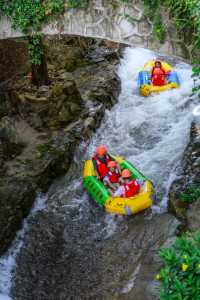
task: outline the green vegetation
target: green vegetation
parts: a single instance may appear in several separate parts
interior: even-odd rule
[[[50,155],[55,158],[59,158],[63,157],[66,151],[64,150],[66,149],[61,149],[55,145],[54,145],[50,142],[46,142],[48,143],[41,144],[37,146],[38,153],[38,157],[42,158],[46,156],[46,155]]]
[[[43,52],[42,47],[40,47],[40,31],[43,24],[56,15],[62,13],[64,10],[64,0],[48,0],[44,1],[36,0],[35,1],[29,0],[11,0],[13,1],[0,0],[0,15],[7,16],[11,21],[13,29],[22,31],[25,35],[29,36],[29,50],[32,63],[36,65],[40,64],[42,58]]]
[[[68,0],[68,7],[71,8],[83,8],[87,7],[87,6],[89,2],[89,0]]]
[[[166,29],[164,24],[163,24],[160,11],[162,2],[160,1],[162,0],[151,0],[153,1],[147,0],[143,0],[145,7],[144,14],[152,21],[153,25],[153,33],[155,37],[156,38],[157,38],[160,43],[164,43],[165,42],[166,34]]]
[[[10,1],[6,0],[0,0],[0,15],[6,16],[11,20],[13,28],[20,30],[29,37],[29,49],[32,65],[39,65],[42,61],[44,54],[43,48],[41,44],[41,37],[40,32],[43,25],[50,20],[63,13],[66,8],[86,8],[90,0],[14,0]],[[170,16],[176,26],[178,33],[188,49],[188,53],[191,59],[195,59],[193,71],[193,76],[196,83],[194,90],[194,92],[199,93],[200,87],[198,82],[200,79],[200,58],[199,54],[200,44],[200,0],[143,0],[145,7],[145,14],[153,21],[153,32],[155,37],[162,43],[165,41],[166,33],[166,28],[162,21],[161,14],[161,8],[168,9],[170,14]],[[125,15],[130,22],[135,21],[131,15]],[[119,0],[123,3],[132,3],[132,0]]]
[[[8,17],[11,21],[12,26],[14,30],[19,30],[27,36],[28,42],[28,46],[32,67],[32,83],[38,86],[45,84],[49,84],[48,72],[47,67],[44,50],[42,43],[41,30],[43,25],[57,16],[63,13],[66,8],[82,8],[87,6],[89,0],[22,0],[14,0],[10,1],[6,0],[0,0],[0,17],[4,16]]]
[[[198,60],[194,60],[193,63],[193,70],[192,68],[193,73],[192,76],[194,80],[194,85],[193,92],[198,94],[198,95],[200,99],[200,86],[199,82],[200,78],[200,60],[196,59]]]
[[[164,266],[156,277],[157,280],[160,280],[161,284],[160,300],[196,300],[200,299],[200,233],[196,233],[194,234],[188,234],[182,237],[177,239],[175,243],[169,248],[164,248],[160,250],[160,256],[164,262]]]
[[[36,32],[40,30],[41,26],[44,22],[48,21],[48,19],[56,14],[61,13],[64,9],[64,0],[48,0],[44,1],[36,0],[35,1],[29,0],[18,0],[8,1],[0,0],[0,10],[3,15],[5,15],[11,19],[12,23],[14,29],[20,29],[23,33],[27,34],[31,32],[31,31]]]
[[[200,47],[200,1],[198,0],[143,0],[145,7],[145,13],[150,19],[153,23],[153,30],[154,34],[160,42],[164,42],[166,32],[165,30],[165,26],[162,22],[160,12],[160,8],[163,7],[169,11],[170,17],[173,21],[176,27],[178,34],[186,47],[188,52],[187,54],[194,63],[193,72],[193,77],[196,84],[193,90],[195,92],[200,96],[200,83],[199,85],[200,77],[200,57],[199,53]]]
[[[153,26],[153,32],[154,36],[158,39],[160,43],[164,43],[165,42],[166,34],[166,30],[165,26],[162,21],[161,17],[160,12],[156,11],[158,12],[155,14]]]
[[[190,234],[177,239],[176,241],[171,247],[160,250],[160,256],[164,262],[164,266],[156,277],[161,283],[160,296],[160,300],[196,300],[200,299],[200,233]],[[192,92],[196,92],[200,97],[200,23],[200,0],[143,0],[145,5],[145,14],[153,23],[153,29],[154,35],[158,38],[160,42],[164,42],[165,32],[165,27],[162,21],[160,13],[160,8],[168,9],[170,17],[173,21],[176,27],[178,35],[188,50],[187,54],[193,63],[193,77],[195,82],[195,86]],[[188,186],[184,192],[180,194],[180,199],[186,203],[192,203],[196,201],[200,198],[200,186]]]
[[[196,186],[188,186],[184,192],[180,194],[180,200],[181,200],[187,203],[192,203],[198,200],[199,198],[200,200],[200,187]]]

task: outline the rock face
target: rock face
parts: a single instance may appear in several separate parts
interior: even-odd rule
[[[164,243],[168,243],[170,238],[174,237],[178,221],[171,215],[167,214],[151,216],[147,212],[130,218],[113,217],[106,214],[101,207],[97,206],[85,196],[82,186],[75,181],[79,178],[82,167],[75,163],[71,167],[64,179],[51,187],[44,210],[33,215],[29,222],[30,229],[24,238],[24,242],[17,260],[12,289],[12,297],[17,300],[42,299],[113,299],[159,300],[159,293],[154,280],[161,264],[157,254],[159,249]],[[73,204],[74,197],[77,202]],[[68,193],[66,188],[69,184]]]
[[[200,199],[196,202],[192,204],[187,204],[183,203],[180,199],[180,193],[183,192],[188,185],[199,186],[200,182],[200,133],[198,126],[194,122],[191,128],[190,142],[188,146],[185,151],[185,154],[183,160],[183,173],[180,179],[174,182],[171,188],[169,196],[169,200],[170,200],[169,204],[170,210],[183,220],[188,230],[200,230],[200,220],[199,216],[200,212],[200,206],[199,201]]]
[[[67,171],[73,159],[74,152],[78,144],[82,141],[89,138],[91,134],[98,126],[106,109],[111,107],[117,100],[120,89],[120,83],[115,71],[118,63],[118,44],[114,49],[110,49],[102,42],[89,39],[79,39],[79,43],[76,38],[69,38],[62,41],[46,40],[47,52],[54,44],[54,53],[59,59],[49,62],[49,72],[52,83],[50,87],[44,86],[38,89],[30,85],[27,76],[23,76],[5,86],[0,96],[2,100],[0,107],[0,163],[1,167],[0,186],[0,253],[6,250],[20,226],[23,219],[28,213],[39,189],[45,190],[53,179]],[[87,65],[81,63],[73,67],[73,72],[69,73],[69,67],[61,63],[59,53],[66,54],[63,59],[70,63],[70,54],[74,44],[79,51],[77,55],[80,60],[80,53],[86,58],[86,51],[82,44],[86,45],[87,51],[92,51],[87,56]],[[65,46],[70,41],[71,47],[68,54]],[[95,54],[101,60],[97,63],[93,63]],[[101,48],[102,54],[98,54],[97,48]],[[110,52],[110,59],[105,57]],[[73,63],[75,57],[73,52]]]
[[[0,59],[0,83],[5,80],[11,79],[11,78],[15,80],[17,75],[19,75],[22,73],[26,72],[28,66],[27,62],[28,56],[28,51],[26,45],[26,43],[22,41],[8,40],[0,40],[0,54],[1,52]],[[0,91],[1,89],[1,83],[0,85]]]

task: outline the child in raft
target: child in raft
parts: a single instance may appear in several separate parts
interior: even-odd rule
[[[100,145],[100,146],[96,148],[94,156],[93,155],[92,159],[95,171],[96,169],[98,179],[100,179],[112,189],[116,189],[116,187],[115,183],[117,183],[119,179],[121,172],[120,166],[117,164],[109,154],[106,146],[102,145]]]
[[[120,186],[121,178],[121,170],[119,166],[116,162],[117,161],[109,161],[107,165],[108,169],[108,171],[103,181],[105,185],[109,188],[110,192],[112,193]]]
[[[135,195],[139,192],[140,188],[140,186],[135,179],[133,179],[132,180],[130,170],[126,169],[121,172],[120,166],[118,165],[116,161],[112,160],[111,156],[108,154],[107,149],[104,145],[102,145],[98,147],[97,146],[95,154],[92,159],[93,161],[94,167],[97,172],[98,176],[98,178],[104,182],[104,183],[108,188],[111,195],[116,197],[121,196],[126,198],[127,197],[131,197]]]
[[[170,72],[165,71],[163,67],[162,68],[162,63],[158,60],[156,61],[155,62],[154,67],[153,67],[151,75],[151,81],[154,86],[162,86],[166,84],[167,82],[166,78],[169,73]]]
[[[96,171],[98,175],[98,179],[103,180],[107,174],[109,170],[108,169],[108,164],[111,160],[111,158],[107,151],[107,147],[103,145],[101,145],[97,147],[94,155],[92,158],[93,164]]]
[[[122,178],[122,182],[120,186],[118,188],[113,194],[114,197],[123,197],[125,198],[132,197],[139,193],[140,189],[140,186],[136,179],[131,178],[131,173],[128,169],[124,169],[122,172],[121,176]]]

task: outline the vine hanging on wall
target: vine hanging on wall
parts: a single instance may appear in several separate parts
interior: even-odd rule
[[[64,0],[33,0],[35,1],[29,0],[11,0],[13,1],[5,0],[0,0],[0,14],[9,18],[11,22],[13,29],[19,30],[30,38],[31,36],[32,41],[29,45],[29,51],[31,59],[32,64],[40,64],[42,55],[43,53],[42,49],[39,45],[40,41],[40,33],[39,33],[41,29],[43,24],[47,22],[52,18],[59,14],[63,13],[65,8],[64,4]]]
[[[143,0],[146,15],[150,18],[153,23],[154,27],[154,33],[161,42],[164,41],[165,31],[165,24],[163,24],[160,12],[161,7],[167,8],[169,12],[170,18],[174,23],[176,27],[178,35],[183,42],[189,52],[187,54],[194,65],[193,70],[193,77],[196,83],[193,91],[198,93],[200,98],[200,56],[199,52],[200,48],[200,0]]]

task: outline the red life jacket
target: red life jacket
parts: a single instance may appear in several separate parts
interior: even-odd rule
[[[138,184],[136,180],[132,179],[130,182],[124,183],[123,184],[125,190],[124,193],[124,197],[132,197],[138,193],[140,189],[140,185]]]
[[[115,171],[111,172],[112,171],[108,171],[108,176],[111,183],[118,183],[119,182],[120,174],[118,169],[116,167]]]
[[[97,167],[97,171],[100,178],[101,179],[103,179],[107,174],[109,170],[108,169],[107,164],[110,160],[109,156],[107,155],[104,156],[105,163],[104,161],[103,163],[103,161],[99,159],[98,155],[95,155],[93,158],[94,161],[96,161]]]
[[[153,67],[152,72],[152,84],[157,86],[161,86],[166,84],[165,75],[166,75],[164,70],[162,68],[158,67]]]

